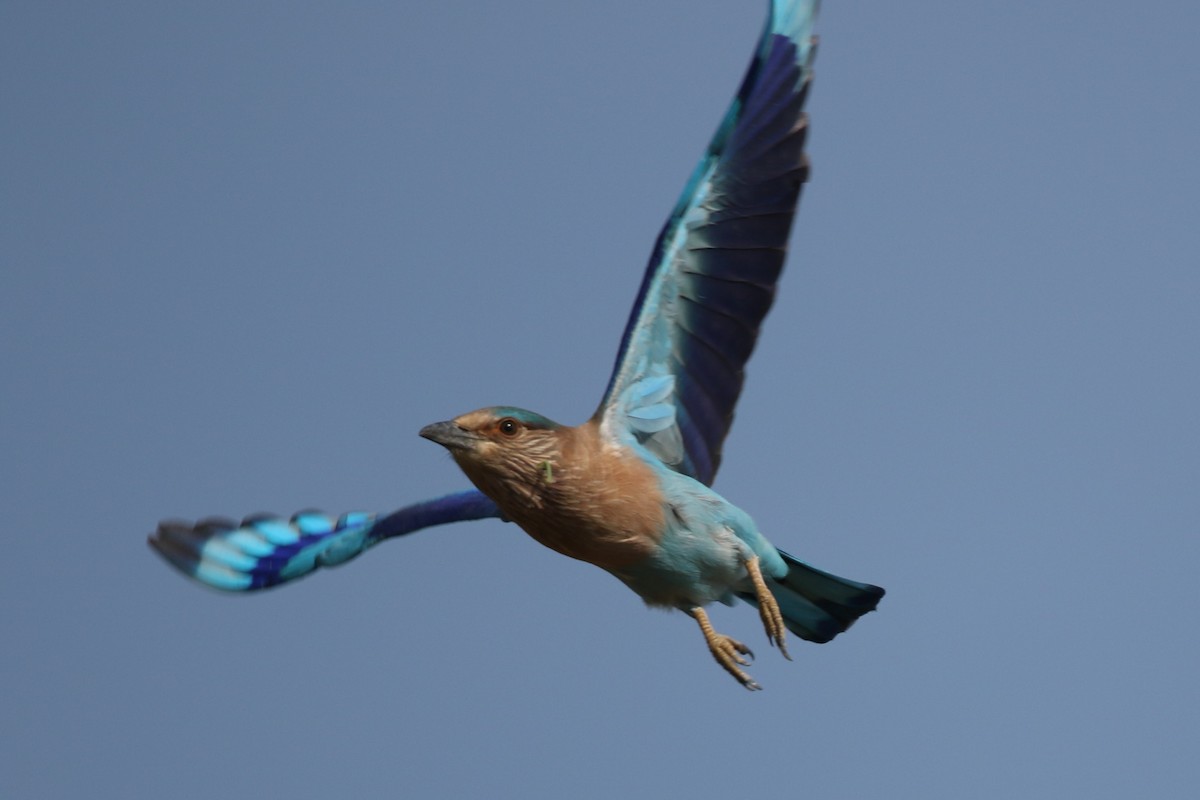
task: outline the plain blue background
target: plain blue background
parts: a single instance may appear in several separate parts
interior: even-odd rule
[[[433,530],[381,546],[353,564],[256,597],[225,597],[188,584],[143,545],[158,518],[323,508],[385,510],[467,485],[443,451],[415,435],[420,426],[485,404],[517,404],[575,424],[598,402],[651,242],[737,85],[763,21],[762,1],[612,0],[602,3],[4,3],[0,8],[0,401],[0,485],[4,507],[0,623],[0,797],[279,797],[1192,797],[1197,785],[1200,396],[1200,175],[1195,2],[825,3],[811,112],[813,165],[780,295],[754,359],[716,488],[750,512],[774,541],[817,565],[890,590],[880,609],[830,646],[794,645],[791,664],[767,647],[753,611],[716,609],[716,626],[756,648],[762,694],[745,693],[713,663],[690,619],[651,611],[607,574],[542,549],[515,528],[494,521]]]

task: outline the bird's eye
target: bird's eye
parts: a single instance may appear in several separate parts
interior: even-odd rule
[[[505,418],[500,421],[497,426],[498,430],[503,434],[507,436],[515,436],[519,430],[519,424],[513,418]]]

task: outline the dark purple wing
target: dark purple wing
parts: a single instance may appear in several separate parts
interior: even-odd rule
[[[623,337],[614,370],[598,413],[605,435],[627,442],[631,436],[671,468],[710,484],[715,476],[744,379],[744,366],[753,351],[761,323],[772,304],[807,164],[803,150],[807,121],[802,109],[809,84],[815,45],[812,30],[818,4],[815,0],[776,0],[742,86],[659,236]]]

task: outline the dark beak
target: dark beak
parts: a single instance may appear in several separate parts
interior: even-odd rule
[[[451,421],[444,421],[431,424],[424,427],[419,432],[420,436],[443,446],[451,450],[472,450],[480,438],[478,434],[463,428]]]

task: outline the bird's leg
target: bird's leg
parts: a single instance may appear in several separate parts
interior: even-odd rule
[[[761,619],[770,642],[779,648],[784,657],[791,661],[785,642],[786,630],[781,611],[777,602],[767,586],[762,575],[758,557],[756,556],[746,562],[746,566],[754,587]]]
[[[760,691],[761,687],[737,665],[749,666],[754,656],[751,650],[740,642],[728,636],[715,632],[704,609],[698,606],[687,610],[687,613],[697,621],[713,656],[718,663],[747,689]],[[749,660],[743,656],[748,656]]]

